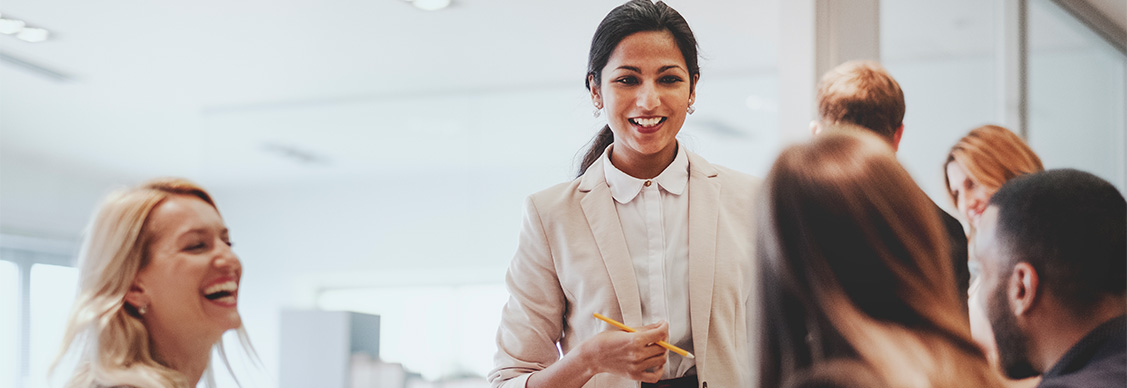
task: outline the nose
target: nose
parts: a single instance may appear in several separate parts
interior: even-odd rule
[[[970,195],[966,195],[965,193],[964,198],[964,203],[966,208],[969,209],[973,209],[977,207],[979,201],[977,197],[978,196]]]
[[[219,269],[236,273],[241,273],[241,262],[230,246],[224,243],[220,245],[219,250],[213,260],[212,265]]]
[[[639,90],[637,98],[637,106],[642,109],[648,111],[656,109],[660,104],[660,98],[655,86],[653,83],[643,83],[643,86]]]

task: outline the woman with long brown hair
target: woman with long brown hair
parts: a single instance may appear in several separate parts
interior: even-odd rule
[[[879,379],[881,385],[897,387],[998,387],[998,382],[978,347],[972,342],[948,260],[946,238],[932,204],[897,161],[888,143],[864,131],[837,131],[784,150],[769,173],[758,209],[757,243],[759,247],[756,339],[760,387],[779,387],[787,383],[807,387],[811,376],[827,377],[818,371],[837,365],[858,365],[851,370],[868,369],[854,375],[840,375],[840,379]]]

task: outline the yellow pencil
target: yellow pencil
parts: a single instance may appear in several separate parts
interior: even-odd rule
[[[631,333],[637,332],[636,330],[615,320],[598,313],[593,313],[594,317],[606,322],[624,331]],[[694,355],[680,348],[665,341],[658,341],[656,344],[689,359],[695,359]]]

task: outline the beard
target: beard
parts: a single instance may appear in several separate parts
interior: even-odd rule
[[[1005,294],[1005,288],[999,284],[989,298],[987,312],[988,318],[994,334],[1000,366],[1007,377],[1014,379],[1021,379],[1039,375],[1029,360],[1027,345],[1027,336],[1018,327],[1016,318],[1010,313],[1011,309]]]

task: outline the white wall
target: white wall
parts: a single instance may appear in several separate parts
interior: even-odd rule
[[[950,148],[972,128],[995,121],[997,108],[993,96],[995,81],[993,74],[993,61],[986,56],[971,57],[924,61],[886,61],[885,65],[891,74],[896,78],[905,94],[906,112],[904,120],[905,127],[897,157],[918,183],[937,204],[954,214],[953,207],[947,198],[943,173],[943,163]]]

